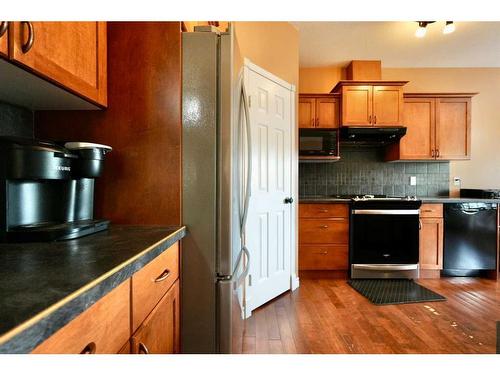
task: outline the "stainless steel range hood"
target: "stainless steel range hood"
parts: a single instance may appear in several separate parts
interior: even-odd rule
[[[368,127],[342,127],[340,130],[340,142],[343,144],[365,146],[385,146],[399,141],[406,133],[406,127],[401,126],[391,127],[374,127],[370,126]]]

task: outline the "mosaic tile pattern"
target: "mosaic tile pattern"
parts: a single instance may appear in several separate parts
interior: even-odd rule
[[[299,195],[303,197],[321,195],[352,194],[381,194],[398,196],[415,195],[423,197],[449,196],[449,162],[384,162],[384,148],[348,148],[344,147],[341,151],[341,160],[333,163],[299,163]],[[410,176],[416,176],[417,180],[416,186],[410,186]]]

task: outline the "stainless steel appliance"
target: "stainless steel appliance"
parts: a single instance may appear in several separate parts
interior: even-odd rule
[[[419,210],[422,202],[415,197],[391,197],[367,195],[353,198],[351,204],[350,239],[350,278],[418,278],[419,274]]]
[[[339,154],[339,146],[338,131],[334,130],[306,129],[299,129],[299,158],[310,157],[324,157],[337,158]]]
[[[399,141],[406,133],[406,127],[399,126],[393,127],[374,127],[370,126],[358,127],[353,127],[342,127],[340,130],[340,142],[344,144],[364,146],[385,146]]]
[[[72,239],[107,229],[109,224],[109,220],[95,220],[93,216],[94,194],[94,180],[102,174],[105,155],[112,149],[108,146],[88,143],[73,142],[62,145],[47,141],[43,141],[30,138],[0,137],[0,178],[2,185],[0,192],[0,241],[7,242],[45,241]]]
[[[481,276],[486,274],[490,271],[496,271],[497,267],[497,204],[480,202],[463,202],[459,203],[451,203],[444,205],[444,234],[443,267],[441,274],[445,276]]]
[[[242,351],[242,305],[243,282],[248,271],[250,260],[242,239],[249,191],[247,187],[250,180],[242,177],[243,171],[250,171],[249,158],[243,158],[249,150],[249,140],[244,113],[248,113],[245,94],[233,75],[233,32],[220,33],[214,28],[207,27],[197,28],[195,32],[183,33],[182,71],[183,111],[182,117],[183,127],[183,223],[187,226],[189,234],[183,241],[181,268],[182,295],[181,340],[183,353],[236,353]]]

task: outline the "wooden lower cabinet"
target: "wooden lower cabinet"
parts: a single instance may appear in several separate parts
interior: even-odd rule
[[[2,56],[7,57],[8,55],[8,22],[6,21],[0,21],[0,57]]]
[[[329,203],[324,204],[318,203],[311,204],[299,204],[299,270],[348,270],[348,265],[349,220],[349,208],[348,204]]]
[[[132,353],[137,354],[172,354],[179,353],[180,318],[179,297],[179,283],[177,280],[175,283],[165,295],[132,337],[131,342]]]
[[[420,222],[419,257],[420,268],[423,270],[441,270],[443,267],[443,253],[444,229],[443,208],[442,204],[424,204],[421,208]]]

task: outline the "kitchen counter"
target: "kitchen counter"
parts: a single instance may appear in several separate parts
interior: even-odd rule
[[[182,226],[172,227],[146,226],[124,226],[112,225],[108,231],[68,241],[37,243],[0,244],[0,353],[29,353],[38,345],[144,266],[186,235],[186,228]]]
[[[500,199],[484,199],[476,198],[442,197],[417,197],[424,203],[489,203],[500,203]],[[299,198],[299,203],[349,203],[352,201],[350,199],[330,197],[326,196],[306,196]]]

